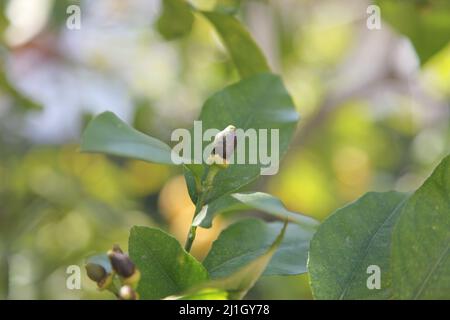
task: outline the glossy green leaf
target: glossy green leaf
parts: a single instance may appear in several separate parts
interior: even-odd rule
[[[439,0],[435,1],[427,0],[416,1],[406,0],[377,0],[377,4],[381,7],[381,17],[397,30],[411,39],[422,63],[424,63],[436,53],[449,43],[450,39],[450,1],[446,0]]]
[[[392,296],[389,273],[392,229],[408,197],[404,194],[395,192],[385,193],[368,193],[353,203],[338,210],[323,222],[311,241],[308,266],[313,294],[317,299],[386,299]],[[369,276],[367,268],[372,265],[379,266],[381,273],[381,289],[368,289],[367,282]]]
[[[258,210],[269,214],[281,219],[287,219],[291,222],[298,224],[310,230],[315,230],[319,224],[319,222],[312,218],[298,213],[287,210],[281,201],[277,198],[269,194],[261,192],[256,192],[252,193],[236,193],[229,195],[223,196],[209,204],[201,213],[197,215],[193,222],[193,225],[207,228],[211,227],[213,218],[218,214],[227,212],[251,210]]]
[[[228,292],[228,299],[242,299],[253,286],[263,273],[269,264],[277,249],[283,241],[286,232],[287,222],[283,225],[279,224],[282,230],[278,229],[278,235],[268,247],[258,256],[253,260],[228,276],[217,278],[206,283],[201,287],[206,288],[214,288],[224,290]]]
[[[163,7],[161,16],[159,18],[156,23],[157,29],[160,34],[167,40],[171,40],[187,35],[191,31],[194,19],[190,6],[187,1],[183,0],[163,0],[162,3]]]
[[[414,194],[407,202],[393,231],[392,251],[393,281],[395,298],[406,299],[450,299],[450,159],[448,155],[435,170],[431,176]]]
[[[228,14],[217,12],[202,12],[205,17],[211,22],[223,41],[242,79],[256,74],[271,71],[263,54],[256,43],[253,39],[250,34],[236,18]]]
[[[264,254],[275,240],[283,223],[279,222],[266,223],[259,219],[245,219],[233,224],[222,232],[219,237],[213,244],[211,249],[203,263],[212,278],[219,278],[229,276],[252,261]],[[295,224],[288,224],[283,240],[279,245],[272,259],[265,270],[263,275],[291,275],[300,274],[306,272],[306,264],[309,244],[314,232],[306,230]]]
[[[297,123],[299,117],[296,111],[291,98],[279,77],[272,74],[259,74],[229,86],[214,95],[205,102],[200,117],[204,131],[211,128],[221,130],[231,124],[238,128],[245,130],[250,129],[267,129],[270,134],[270,129],[279,129],[279,158],[281,159],[286,152]],[[220,171],[214,179],[213,188],[206,200],[208,202],[239,189],[255,180],[260,174],[261,163],[256,164],[232,164],[226,169]],[[248,151],[249,145],[246,145]]]
[[[142,299],[159,299],[182,292],[195,285],[199,285],[203,281],[207,280],[208,276],[206,271],[202,264],[183,249],[177,240],[159,229],[143,227],[133,227],[130,232],[129,245],[129,253],[132,260],[137,266],[141,273],[141,279],[137,289]]]
[[[146,135],[130,127],[111,112],[105,112],[95,117],[89,124],[82,135],[81,148],[81,152],[95,152],[137,159],[156,163],[169,164],[173,164],[171,160],[171,148],[160,140]]]

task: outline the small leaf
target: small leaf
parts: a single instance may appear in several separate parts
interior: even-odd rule
[[[255,192],[253,193],[236,193],[221,197],[208,205],[202,214],[198,214],[193,221],[193,225],[207,228],[211,227],[213,218],[218,214],[227,212],[251,210],[258,210],[269,214],[281,219],[287,219],[291,222],[298,224],[310,230],[315,230],[320,223],[313,218],[287,210],[281,201],[277,198],[269,194],[260,192]]]
[[[432,1],[428,0],[422,1],[404,1],[382,0],[377,0],[376,3],[380,6],[382,18],[386,21],[401,33],[409,37],[415,48],[422,64],[423,64],[435,54],[447,45],[450,39],[450,1],[444,0]]]
[[[96,152],[136,159],[150,162],[166,164],[173,164],[171,158],[171,148],[160,140],[146,135],[130,127],[111,112],[105,112],[92,119],[83,134],[81,144],[81,152]]]
[[[167,40],[171,40],[187,35],[191,31],[194,19],[191,9],[188,3],[184,0],[162,0],[163,10],[162,8],[162,13],[158,20],[156,24],[158,32]]]
[[[260,73],[268,72],[271,71],[263,54],[249,33],[239,21],[234,17],[228,14],[217,12],[201,12],[213,25],[221,37],[241,77],[244,78]]]
[[[130,256],[141,272],[141,278],[137,290],[142,299],[159,299],[182,292],[195,285],[198,285],[207,279],[208,275],[202,264],[183,249],[177,240],[159,229],[143,227],[133,227],[130,232],[129,245],[129,250]]]
[[[266,223],[258,219],[246,219],[238,222],[225,229],[214,243],[203,263],[212,278],[219,278],[229,276],[252,261],[265,254],[276,238],[283,223],[279,222]],[[293,224],[288,224],[283,240],[279,245],[272,259],[265,270],[263,275],[291,275],[300,274],[306,272],[306,266],[309,244],[314,232],[303,230],[300,226]]]
[[[395,297],[402,299],[448,299],[450,292],[450,156],[447,156],[438,166],[432,174],[407,202],[393,231],[392,254],[392,273]]]
[[[386,299],[392,297],[389,272],[392,228],[396,221],[407,198],[405,194],[394,192],[368,193],[353,203],[338,210],[323,222],[311,241],[308,266],[312,289],[314,297],[318,299],[372,299],[377,298]],[[371,265],[378,265],[381,270],[381,289],[371,290],[367,287],[367,268]]]
[[[212,288],[221,289],[227,291],[229,299],[242,299],[253,286],[263,273],[276,251],[278,247],[282,242],[286,231],[287,223],[286,222],[276,238],[271,245],[256,258],[244,266],[228,276],[210,281],[204,284],[201,288]]]

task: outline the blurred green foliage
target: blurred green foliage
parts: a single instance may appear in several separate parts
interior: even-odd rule
[[[107,109],[110,103],[79,90],[81,83],[88,81],[94,91],[104,90],[105,84],[94,81],[92,74],[106,78],[108,84],[118,80],[135,108],[127,111],[138,130],[168,138],[173,128],[190,126],[205,98],[237,78],[237,72],[205,17],[196,14],[191,32],[179,41],[166,43],[156,31],[159,8],[119,1],[53,1],[40,31],[19,45],[12,45],[2,35],[0,82],[0,298],[105,298],[83,274],[82,290],[68,290],[65,285],[67,265],[83,265],[85,257],[97,252],[103,252],[118,242],[125,249],[131,225],[156,225],[176,231],[186,215],[192,216],[187,192],[174,183],[173,176],[183,173],[164,166],[79,153],[77,143],[70,134],[59,143],[37,139],[38,131],[49,127],[49,91],[60,100],[60,117],[65,117],[68,111],[67,102],[79,99],[79,116],[74,116],[73,122],[80,132],[87,116]],[[430,18],[426,6],[417,10],[441,32],[422,31],[417,35],[399,25],[400,32],[410,37],[424,65],[405,76],[402,72],[406,59],[393,59],[402,39],[383,25],[382,30],[368,32],[365,28],[366,9],[369,2],[356,6],[350,1],[303,1],[243,1],[235,17],[247,24],[268,58],[268,62],[284,79],[302,119],[295,138],[277,176],[265,178],[260,182],[261,188],[279,197],[289,209],[307,213],[321,220],[337,208],[370,190],[381,191],[391,190],[406,191],[416,189],[450,148],[450,48],[444,10]],[[307,276],[303,275],[287,279],[274,276],[262,278],[249,293],[249,298],[311,299]],[[382,76],[374,75],[365,87],[362,75],[354,88],[341,87],[350,80],[339,80],[338,74],[358,68],[370,71],[388,68]],[[82,30],[68,31],[65,27],[66,7],[74,3],[82,6]],[[0,32],[4,35],[14,27],[14,15],[6,9],[15,1],[2,1],[0,15]],[[377,37],[377,49],[390,51],[390,57],[377,58],[377,50],[356,50],[373,37]],[[74,74],[78,76],[88,69],[90,77],[73,80],[69,89],[61,92],[57,84]],[[407,13],[389,10],[385,21],[414,22]],[[45,69],[65,71],[49,80],[32,76],[42,65]],[[234,1],[217,1],[217,11],[236,14]],[[210,1],[194,1],[201,9],[211,9],[216,4]],[[51,132],[54,137],[65,135],[56,129]],[[29,131],[32,119],[40,124]],[[27,106],[41,106],[43,110],[31,109]],[[38,90],[30,90],[30,84],[37,86]],[[113,96],[114,88],[105,94]],[[355,63],[364,57],[362,65]]]

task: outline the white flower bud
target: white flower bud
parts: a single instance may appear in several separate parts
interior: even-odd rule
[[[215,162],[222,160],[221,163],[225,163],[230,158],[233,153],[236,146],[236,128],[232,125],[230,125],[216,135],[213,144],[213,148],[212,155]]]

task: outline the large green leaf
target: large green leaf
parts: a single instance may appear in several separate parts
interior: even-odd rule
[[[211,249],[203,263],[212,278],[220,278],[228,276],[234,273],[241,268],[264,254],[272,244],[278,235],[283,223],[279,222],[267,223],[259,219],[246,219],[233,224],[222,232],[217,240],[213,244]],[[300,274],[306,272],[306,263],[309,244],[314,232],[303,229],[299,226],[294,224],[288,224],[285,235],[282,241],[279,245],[272,259],[265,270],[263,275],[289,275]]]
[[[447,156],[435,170],[431,176],[414,194],[407,202],[393,231],[392,252],[393,280],[395,297],[402,299],[450,299],[450,293],[450,161],[450,156]]]
[[[206,228],[211,227],[213,218],[218,214],[228,212],[250,210],[256,210],[261,211],[282,219],[287,219],[291,222],[296,223],[308,229],[315,230],[320,223],[314,219],[298,213],[287,210],[281,201],[277,198],[269,194],[261,192],[256,192],[252,193],[236,193],[218,198],[205,207],[195,218],[193,222],[193,226],[200,226]]]
[[[158,299],[182,292],[195,285],[199,285],[203,281],[207,280],[208,276],[206,271],[200,262],[199,262],[182,248],[177,240],[159,229],[143,227],[133,227],[130,232],[129,245],[129,253],[132,260],[137,266],[141,273],[141,279],[137,289],[142,299]]]
[[[162,13],[156,23],[157,29],[159,32],[165,39],[170,40],[178,38],[187,35],[191,31],[194,19],[190,6],[185,0],[163,0],[162,3],[163,6]]]
[[[407,195],[395,192],[386,193],[368,193],[353,203],[338,210],[323,222],[311,241],[308,266],[313,294],[317,299],[374,299],[378,298],[385,299],[392,296],[389,273],[392,229],[407,199]],[[370,275],[366,272],[370,265],[378,265],[381,271],[381,289],[368,289],[367,280]]]
[[[424,63],[431,57],[449,43],[450,39],[450,1],[446,0],[421,0],[417,1],[407,0],[377,0],[376,3],[380,6],[382,18],[400,32],[410,38],[417,52],[422,63]]]
[[[272,74],[259,74],[229,86],[214,95],[205,102],[200,117],[204,131],[211,128],[222,130],[229,125],[245,130],[250,129],[267,129],[270,134],[270,129],[279,129],[279,157],[280,160],[287,150],[299,117],[296,111],[291,98],[279,77]],[[209,202],[222,196],[237,190],[255,180],[260,174],[261,163],[256,164],[232,164],[226,169],[220,171],[214,179],[213,188],[205,200]],[[201,176],[201,172],[196,174]],[[247,144],[247,153],[249,145]]]
[[[192,292],[198,292],[207,288],[212,289],[217,289],[227,291],[229,299],[242,299],[253,286],[263,273],[274,255],[278,247],[283,241],[287,226],[287,221],[278,232],[278,236],[273,241],[268,248],[253,260],[228,276],[217,278],[206,283],[199,288],[196,289]]]
[[[146,135],[130,127],[111,112],[104,112],[93,119],[88,125],[82,136],[81,147],[81,152],[96,152],[137,159],[156,163],[169,164],[173,164],[171,160],[171,148],[160,140]]]
[[[270,69],[264,56],[258,46],[249,33],[239,21],[234,17],[228,14],[217,12],[202,12],[205,17],[211,22],[221,37],[241,77],[244,78],[251,76],[258,73],[269,72]]]

